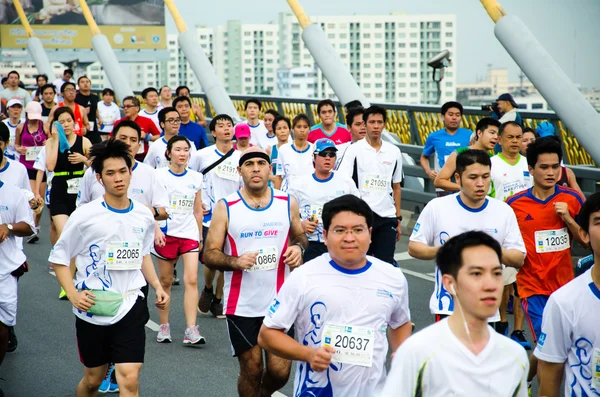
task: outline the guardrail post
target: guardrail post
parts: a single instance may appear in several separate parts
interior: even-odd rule
[[[305,109],[305,113],[308,117],[310,121],[311,125],[315,125],[315,122],[312,111],[310,107],[310,103],[306,101],[303,101],[303,102]]]
[[[421,141],[420,136],[418,132],[417,123],[416,124],[415,114],[413,110],[407,110],[410,126],[411,143],[422,146],[423,144]]]

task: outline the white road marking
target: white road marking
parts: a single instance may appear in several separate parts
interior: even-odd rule
[[[157,332],[160,330],[160,326],[158,324],[151,320],[148,320],[147,324],[146,322],[146,327],[155,332]]]
[[[394,254],[394,259],[397,261],[401,261],[413,259],[408,253],[409,252],[400,252],[402,253],[398,253]]]
[[[276,391],[276,392],[272,394],[272,397],[285,397],[287,396],[281,393]]]
[[[403,268],[401,268],[402,272],[409,275],[428,281],[433,282],[435,282],[435,278],[430,276],[426,274],[421,273],[407,269]]]
[[[436,273],[434,272],[430,273],[427,273],[428,276],[435,277]]]

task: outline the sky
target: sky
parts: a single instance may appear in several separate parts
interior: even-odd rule
[[[405,11],[411,14],[455,14],[457,19],[457,50],[456,59],[458,83],[469,83],[485,77],[489,65],[498,68],[509,68],[510,81],[518,81],[519,68],[494,36],[494,25],[479,0],[377,0],[369,1],[347,0],[298,0],[308,15],[320,15],[387,14],[394,11]],[[559,64],[572,81],[584,87],[600,87],[600,25],[597,21],[600,16],[600,0],[499,0],[508,14],[518,16],[530,29],[534,35]],[[279,13],[291,11],[286,0],[222,0],[216,3],[219,7],[212,6],[212,2],[204,0],[175,0],[176,5],[188,26],[202,25],[211,27],[225,23],[229,20],[240,20],[244,23],[277,23]],[[167,31],[176,33],[171,16],[167,15]]]

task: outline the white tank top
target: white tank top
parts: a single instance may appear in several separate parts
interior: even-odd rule
[[[492,168],[491,166],[492,192],[491,196],[504,201],[513,195],[521,191],[532,187],[533,181],[529,172],[526,158],[520,155],[519,160],[516,164],[512,165],[500,154],[491,157]]]
[[[272,200],[267,207],[260,209],[255,209],[246,203],[239,192],[230,195],[223,199],[227,204],[229,224],[224,249],[225,254],[237,257],[246,252],[259,252],[255,266],[249,270],[225,271],[224,298],[225,314],[247,317],[264,317],[276,294],[279,290],[289,273],[289,267],[284,264],[283,254],[288,246],[290,223],[290,200],[289,195],[278,190],[271,189]]]

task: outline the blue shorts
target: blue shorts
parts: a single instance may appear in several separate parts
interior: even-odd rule
[[[543,312],[550,296],[540,295],[535,295],[527,298],[521,298],[521,304],[523,308],[525,316],[529,325],[534,341],[537,342],[538,338],[541,334]]]

